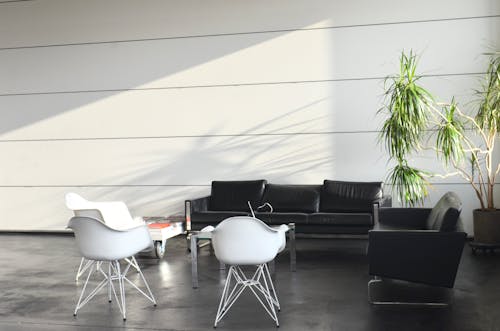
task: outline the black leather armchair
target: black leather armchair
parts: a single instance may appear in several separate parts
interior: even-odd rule
[[[439,201],[434,208],[381,208],[379,212],[379,223],[369,233],[368,257],[369,261],[369,274],[377,278],[369,282],[369,295],[371,303],[418,303],[447,304],[451,295],[445,290],[453,288],[466,236],[459,218],[461,210],[461,202],[457,195],[452,192],[448,192]],[[422,298],[422,294],[427,291],[431,294],[427,297]],[[411,298],[412,294],[418,293],[420,298]]]

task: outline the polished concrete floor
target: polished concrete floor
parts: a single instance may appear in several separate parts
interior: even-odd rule
[[[115,303],[108,303],[105,290],[80,311],[77,317],[73,317],[73,310],[82,282],[77,283],[74,279],[79,257],[73,237],[65,235],[42,235],[0,234],[0,330],[211,330],[225,276],[209,247],[201,248],[199,258],[200,288],[192,290],[190,260],[185,241],[179,237],[168,241],[166,258],[159,260],[144,255],[138,260],[158,301],[156,309],[129,286],[127,294],[127,321],[123,321]],[[279,316],[281,330],[427,330],[500,330],[500,255],[472,255],[470,249],[466,246],[456,281],[454,304],[448,308],[403,307],[399,306],[387,307],[371,306],[367,300],[367,275],[366,241],[357,239],[313,239],[297,238],[297,272],[290,272],[287,253],[277,258],[275,282],[282,306]],[[218,326],[217,330],[276,330],[274,323],[248,292],[241,298]]]

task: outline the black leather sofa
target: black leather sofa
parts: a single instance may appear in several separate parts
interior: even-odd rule
[[[451,298],[451,292],[447,290],[453,288],[466,237],[460,218],[462,204],[458,196],[452,192],[447,192],[437,203],[433,208],[380,208],[379,221],[375,228],[369,232],[369,244],[368,249],[369,273],[376,278],[369,282],[369,291],[370,301],[374,303],[403,303],[448,304]]]
[[[212,181],[211,194],[212,195],[185,201],[185,213],[188,229],[197,230],[209,225],[214,226],[226,218],[233,216],[250,215],[247,200],[255,208],[269,202],[273,209],[272,213],[268,208],[257,209],[255,216],[270,225],[296,223],[296,233],[317,234],[366,234],[373,226],[378,214],[378,208],[391,206],[392,201],[390,196],[383,196],[382,182],[352,182],[325,180],[323,185],[292,185],[270,184],[265,180],[256,180],[252,181]]]

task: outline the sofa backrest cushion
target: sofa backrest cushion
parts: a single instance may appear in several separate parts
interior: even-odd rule
[[[311,213],[318,212],[320,199],[320,185],[287,185],[267,184],[262,201],[262,203],[267,202],[271,204],[274,212],[288,212]]]
[[[452,231],[456,230],[458,222],[462,207],[461,199],[453,192],[446,192],[436,204],[431,211],[426,221],[426,228],[429,230],[436,230],[446,232]]]
[[[256,180],[252,181],[212,181],[211,194],[209,206],[209,210],[218,211],[245,211],[249,212],[249,208],[247,202],[248,200],[255,209],[261,202],[265,187],[266,180]]]
[[[321,191],[320,208],[320,212],[371,212],[373,209],[373,202],[383,197],[382,182],[355,182],[339,181],[325,180]]]

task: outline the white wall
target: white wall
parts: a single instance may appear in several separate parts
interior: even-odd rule
[[[168,215],[182,213],[182,201],[208,193],[211,180],[252,179],[265,178],[274,183],[321,183],[323,179],[358,180],[383,180],[387,172],[387,156],[376,140],[382,118],[376,116],[383,91],[382,77],[396,72],[400,50],[412,48],[421,54],[420,67],[425,85],[445,100],[455,95],[459,101],[468,102],[487,61],[481,54],[500,45],[500,5],[497,0],[461,1],[342,0],[254,1],[199,1],[123,0],[101,1],[38,0],[0,3],[0,226],[0,230],[63,230],[70,214],[64,207],[63,198],[66,192],[75,191],[93,200],[125,200],[134,215]],[[454,189],[464,200],[467,231],[471,231],[470,210],[477,205],[471,189],[458,178],[436,182],[428,203],[432,205],[443,192]],[[423,157],[421,163],[436,168],[432,157]]]

